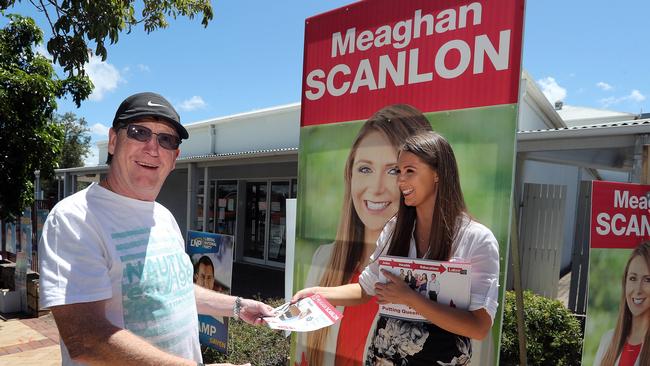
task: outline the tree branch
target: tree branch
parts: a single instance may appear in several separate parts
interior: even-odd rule
[[[45,15],[51,28],[53,36],[54,35],[58,34],[57,33],[51,20],[48,12],[44,4],[43,5],[43,0],[39,0],[40,3],[43,10],[42,11]],[[33,0],[29,0],[31,1]]]
[[[61,14],[60,10],[62,11],[56,2],[57,1],[52,1],[50,0],[49,3],[54,6],[55,10],[57,14],[57,18],[60,18],[61,16]]]
[[[48,3],[54,7],[57,13],[57,16],[60,17],[61,15],[61,13],[63,13],[67,15],[67,11],[66,11],[60,7],[56,0],[48,0]]]
[[[33,0],[29,0],[32,5],[40,12],[43,12],[44,10],[44,8],[43,7],[39,7],[39,5],[35,3],[35,1]]]

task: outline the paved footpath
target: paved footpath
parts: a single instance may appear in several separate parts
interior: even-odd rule
[[[52,315],[49,313],[38,318],[31,318],[21,319],[17,318],[6,320],[0,317],[0,365],[5,366],[21,365],[48,366],[61,365],[61,357],[59,345],[59,334]]]

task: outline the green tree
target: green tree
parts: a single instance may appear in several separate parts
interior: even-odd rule
[[[69,112],[62,115],[56,114],[52,121],[63,128],[64,134],[64,142],[60,154],[60,158],[58,168],[68,168],[84,166],[84,160],[90,151],[91,145],[91,137],[89,133],[88,122],[83,118],[78,118],[73,112]]]
[[[9,23],[0,30],[0,169],[2,176],[0,186],[0,217],[4,220],[16,218],[33,198],[33,182],[35,170],[40,170],[43,177],[47,178],[52,176],[61,151],[64,134],[63,128],[50,120],[56,106],[56,99],[68,95],[79,101],[87,98],[91,91],[91,85],[87,78],[74,76],[63,79],[56,78],[52,64],[48,59],[33,52],[33,48],[42,41],[42,33],[32,19],[16,15],[8,15]]]
[[[68,112],[63,115],[55,114],[52,122],[63,130],[64,135],[62,147],[59,156],[57,169],[68,168],[84,166],[84,160],[90,151],[91,145],[91,137],[87,122],[83,117],[79,119],[73,112]],[[58,182],[54,179],[44,179],[40,182],[43,189],[45,199],[55,199],[58,195]]]
[[[174,19],[178,16],[185,16],[191,19],[198,15],[202,15],[202,24],[205,28],[213,17],[213,12],[210,0],[143,0],[141,4],[133,0],[94,0],[90,1],[70,0],[30,0],[37,10],[44,15],[49,25],[52,36],[47,42],[47,50],[53,57],[55,62],[62,66],[68,76],[84,75],[84,66],[89,60],[89,49],[105,61],[107,57],[106,42],[116,44],[122,31],[130,32],[134,26],[142,23],[147,33],[168,26],[167,16]],[[0,10],[6,10],[15,4],[17,0],[0,0]],[[138,3],[140,15],[136,15],[135,4]]]
[[[122,31],[130,32],[134,26],[142,23],[147,33],[168,26],[167,17],[186,16],[190,18],[202,14],[202,23],[205,27],[213,16],[210,0],[145,0],[141,2],[121,0],[30,0],[31,4],[43,15],[50,27],[51,35],[46,44],[49,52],[66,73],[66,78],[60,78],[55,74],[51,61],[33,51],[43,40],[43,34],[32,19],[18,15],[7,14],[7,10],[15,5],[17,0],[0,0],[0,14],[8,22],[0,31],[0,173],[0,219],[13,220],[33,199],[33,171],[40,170],[42,179],[51,178],[60,157],[64,136],[63,128],[51,121],[57,98],[70,97],[78,106],[92,92],[92,82],[85,76],[84,67],[92,53],[101,56],[103,61],[107,58],[106,42],[113,44],[117,42]],[[136,16],[135,3],[143,10]]]

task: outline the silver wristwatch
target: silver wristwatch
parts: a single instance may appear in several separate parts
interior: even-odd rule
[[[240,318],[241,306],[241,301],[242,301],[241,297],[236,297],[235,301],[233,305],[233,313],[234,317],[238,319]]]

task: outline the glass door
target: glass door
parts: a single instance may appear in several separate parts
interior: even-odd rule
[[[286,252],[286,199],[290,197],[290,186],[289,181],[271,181],[271,187],[269,236],[269,242],[267,255],[268,261],[277,262],[284,265]]]
[[[267,223],[267,198],[268,193],[267,182],[246,182],[246,205],[244,233],[244,237],[243,241],[244,247],[243,256],[251,259],[255,262],[261,261],[263,264],[265,260],[265,247]]]

